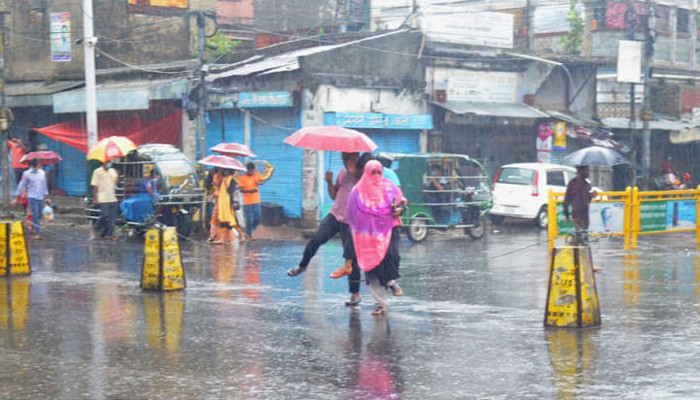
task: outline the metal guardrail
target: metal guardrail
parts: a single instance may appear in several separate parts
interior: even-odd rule
[[[685,232],[696,232],[696,244],[700,244],[700,185],[695,190],[641,191],[637,188],[628,188],[624,191],[599,192],[596,198],[592,201],[589,213],[591,224],[589,228],[589,236],[621,236],[624,240],[624,249],[636,248],[639,235]],[[554,243],[556,239],[567,237],[573,230],[573,222],[565,223],[562,210],[565,193],[550,191],[548,206],[548,239],[550,252],[554,249]]]

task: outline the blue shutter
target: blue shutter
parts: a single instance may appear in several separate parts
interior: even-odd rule
[[[43,137],[41,142],[46,144],[49,150],[54,151],[62,157],[62,161],[57,164],[57,187],[65,192],[68,196],[84,196],[87,192],[87,167],[86,154],[72,147],[55,140]]]
[[[213,154],[209,149],[220,143],[224,142],[244,143],[244,123],[243,114],[238,110],[225,109],[221,110],[210,111],[208,115],[207,130],[207,145],[206,154]],[[222,122],[224,130],[222,134]],[[222,111],[223,113],[223,122],[222,119]]]
[[[273,177],[261,187],[261,201],[275,203],[282,206],[287,217],[294,218],[301,218],[302,214],[302,150],[283,143],[283,139],[300,128],[300,113],[290,108],[282,109],[251,109],[252,128],[251,149],[256,154],[258,159],[268,160],[276,168]]]

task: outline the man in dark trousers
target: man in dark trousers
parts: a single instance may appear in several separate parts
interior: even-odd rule
[[[564,214],[568,223],[569,219],[569,205],[571,205],[576,232],[572,244],[575,245],[588,245],[589,209],[589,205],[591,201],[597,194],[591,190],[591,186],[587,179],[589,175],[589,168],[585,165],[581,165],[577,167],[577,176],[568,183],[566,193],[564,200]]]

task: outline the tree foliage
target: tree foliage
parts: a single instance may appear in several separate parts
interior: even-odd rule
[[[569,25],[569,34],[560,38],[565,52],[571,54],[579,53],[583,40],[585,24],[580,12],[576,9],[575,2],[571,4],[571,8],[566,18]]]

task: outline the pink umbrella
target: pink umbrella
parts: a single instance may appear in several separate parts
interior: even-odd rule
[[[308,127],[300,129],[288,137],[284,139],[284,142],[293,146],[309,149],[319,150],[349,152],[371,152],[377,149],[378,145],[364,133],[354,130],[336,126],[321,126],[317,127]]]
[[[211,148],[211,151],[225,155],[229,156],[233,156],[254,157],[256,156],[246,145],[237,143],[221,143]]]
[[[199,160],[200,164],[209,166],[242,171],[246,171],[246,167],[241,162],[234,158],[228,156],[222,155],[211,155]]]
[[[36,151],[25,154],[20,160],[21,163],[26,163],[30,160],[34,159],[38,159],[42,166],[54,164],[62,161],[62,158],[56,153],[52,151]]]

